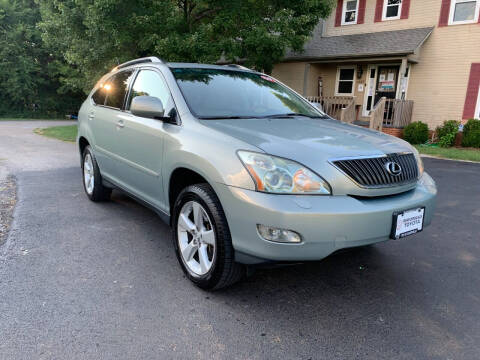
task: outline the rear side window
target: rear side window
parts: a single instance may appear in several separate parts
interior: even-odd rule
[[[105,105],[113,108],[122,109],[125,96],[128,90],[129,81],[133,73],[132,71],[125,71],[120,73],[119,73],[108,79],[108,80],[103,86],[106,93],[106,100]]]
[[[92,99],[95,104],[100,105],[104,105],[106,97],[106,92],[102,85],[92,96]]]

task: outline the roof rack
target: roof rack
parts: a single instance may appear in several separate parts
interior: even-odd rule
[[[229,67],[245,70],[251,71],[252,70],[248,68],[238,64],[226,64],[223,66]]]
[[[157,57],[153,56],[149,57],[145,57],[132,60],[126,62],[119,65],[112,69],[112,71],[115,71],[119,69],[127,67],[133,65],[143,63],[147,63],[152,62],[150,63],[157,62],[164,63],[164,61]]]

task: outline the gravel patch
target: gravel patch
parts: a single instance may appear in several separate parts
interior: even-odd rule
[[[2,180],[0,178],[0,246],[4,243],[7,237],[13,217],[13,212],[16,202],[16,184],[14,176],[9,176]]]

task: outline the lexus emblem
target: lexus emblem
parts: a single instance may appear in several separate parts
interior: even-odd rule
[[[400,165],[396,162],[392,161],[385,163],[385,168],[390,175],[394,176],[398,176],[402,173],[402,169]]]

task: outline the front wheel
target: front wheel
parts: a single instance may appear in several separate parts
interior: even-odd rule
[[[244,267],[234,261],[234,253],[229,228],[219,200],[212,188],[207,184],[197,184],[185,188],[178,197],[173,208],[173,240],[178,260],[187,277],[198,286],[204,289],[219,289],[231,285],[240,279],[244,273]]]

